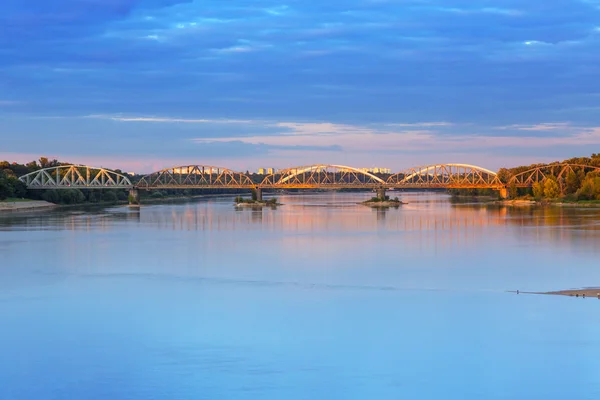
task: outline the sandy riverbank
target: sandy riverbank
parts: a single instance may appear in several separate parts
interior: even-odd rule
[[[26,201],[10,202],[12,201],[4,202],[0,202],[0,212],[7,212],[28,211],[46,209],[57,207],[57,205],[52,203],[39,200],[41,201]]]
[[[555,291],[541,292],[516,291],[509,291],[517,294],[525,294],[548,295],[555,295],[577,297],[587,297],[600,298],[600,288],[596,287],[591,288],[571,289]]]
[[[600,288],[585,288],[583,289],[574,289],[557,291],[545,292],[540,294],[554,295],[573,296],[589,297],[593,297],[600,298]]]

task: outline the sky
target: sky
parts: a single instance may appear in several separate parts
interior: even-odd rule
[[[600,152],[600,0],[286,0],[1,0],[0,5],[0,159],[23,162],[45,156],[75,163],[148,173],[168,166],[193,164],[213,165],[243,171],[266,167],[282,168],[317,163],[400,169],[436,163],[469,163],[491,169],[558,160]]]

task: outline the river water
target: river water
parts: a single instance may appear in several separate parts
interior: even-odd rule
[[[280,197],[283,206],[275,210],[234,209],[231,198],[211,198],[175,204],[146,205],[139,209],[120,207],[0,215],[0,400],[31,399],[144,399],[546,399],[596,399],[600,393],[600,299],[509,293],[513,290],[538,291],[600,286],[600,208],[511,208],[452,203],[445,194],[403,193],[401,197],[410,204],[383,212],[355,204],[370,194],[327,193]]]

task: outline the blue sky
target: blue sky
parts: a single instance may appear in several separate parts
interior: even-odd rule
[[[444,162],[474,163],[492,169],[526,163],[549,161],[600,151],[600,0],[485,0],[330,0],[326,2],[288,0],[5,0],[0,3],[0,159],[27,161],[45,155],[75,162],[148,172],[166,166],[195,163],[229,167],[240,170],[322,163],[346,164],[358,167],[383,166],[397,170],[417,165]]]

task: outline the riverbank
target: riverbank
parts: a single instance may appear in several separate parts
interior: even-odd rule
[[[37,201],[36,200],[26,201],[20,200],[18,201],[4,201],[0,202],[0,212],[10,212],[27,211],[49,209],[54,208],[59,206],[55,204],[41,200]]]
[[[574,201],[570,202],[558,201],[546,201],[524,200],[518,200],[499,200],[494,202],[494,204],[506,205],[517,206],[547,206],[570,207],[600,207],[600,202],[592,201],[579,201],[581,202]]]
[[[547,295],[554,295],[576,297],[589,297],[600,298],[600,287],[591,287],[593,288],[573,289],[554,291],[543,292],[513,291],[508,292],[519,294],[524,294]]]
[[[600,288],[586,288],[582,289],[574,289],[557,291],[545,292],[539,294],[554,295],[570,296],[583,297],[593,297],[600,298]]]
[[[112,202],[88,202],[73,204],[56,204],[41,200],[15,199],[16,200],[0,201],[0,213],[4,212],[39,211],[54,209],[67,209],[81,207],[107,207],[129,205],[128,201],[119,200]],[[228,197],[235,196],[235,194],[208,194],[204,195],[182,196],[163,197],[159,198],[150,197],[141,199],[141,204],[131,206],[142,207],[145,205],[180,202],[203,198],[220,197]]]
[[[518,206],[530,206],[541,205],[541,203],[539,203],[533,200],[498,200],[493,202],[495,204],[507,205]]]

